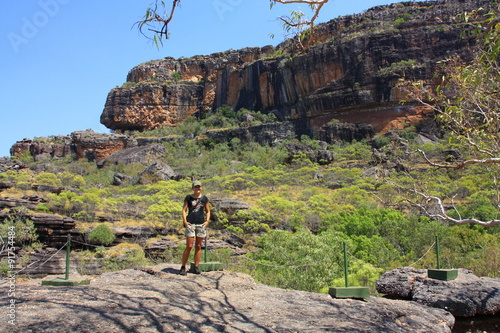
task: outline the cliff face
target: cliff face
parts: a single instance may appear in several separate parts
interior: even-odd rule
[[[166,58],[138,65],[128,73],[126,84],[109,92],[100,122],[112,130],[147,130],[163,125],[175,126],[194,113],[228,105],[236,110],[243,108],[276,113],[280,118],[293,120],[296,134],[317,134],[319,129],[333,118],[353,123],[363,122],[372,125],[376,133],[417,123],[429,116],[429,111],[411,102],[401,105],[404,93],[396,87],[397,81],[419,79],[431,84],[437,69],[437,62],[456,53],[468,60],[476,41],[474,34],[462,34],[469,27],[454,20],[457,14],[483,7],[492,7],[489,0],[470,1],[452,0],[448,1],[408,2],[375,7],[362,14],[342,17],[319,26],[316,34],[317,43],[302,53],[294,53],[286,43],[273,47],[251,48],[183,59]]]
[[[10,152],[11,156],[20,156],[24,152],[28,152],[37,161],[49,158],[58,158],[68,156],[75,155],[77,159],[85,158],[89,161],[100,161],[112,154],[126,148],[135,146],[136,144],[133,140],[131,141],[127,135],[113,133],[109,134],[105,134],[97,133],[91,130],[76,131],[67,136],[57,136],[53,138],[40,138],[36,141],[26,139],[17,142],[11,147]]]

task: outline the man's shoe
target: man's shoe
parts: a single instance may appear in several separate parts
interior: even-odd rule
[[[191,273],[196,274],[201,274],[199,267],[196,266],[190,270]]]
[[[181,267],[179,274],[182,275],[186,275],[187,273],[185,267]]]

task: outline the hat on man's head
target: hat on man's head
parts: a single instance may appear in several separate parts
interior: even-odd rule
[[[202,183],[199,181],[195,181],[192,183],[192,187],[198,186],[202,186]]]

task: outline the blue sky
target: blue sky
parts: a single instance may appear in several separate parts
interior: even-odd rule
[[[27,138],[69,134],[78,130],[92,129],[97,132],[110,132],[107,128],[100,124],[100,117],[109,91],[125,82],[128,71],[140,63],[169,56],[176,58],[210,54],[216,52],[253,46],[275,45],[284,40],[278,16],[288,14],[289,10],[301,9],[309,15],[307,7],[303,5],[277,5],[270,10],[268,0],[182,0],[170,26],[171,37],[159,50],[132,27],[141,17],[152,0],[0,0],[0,71],[2,79],[0,85],[0,156],[9,156],[10,147],[17,141]],[[324,22],[342,15],[360,13],[373,6],[398,2],[387,0],[331,0],[325,6],[317,22]]]

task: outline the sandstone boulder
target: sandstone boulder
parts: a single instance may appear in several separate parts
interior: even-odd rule
[[[176,248],[179,246],[177,242],[172,240],[167,236],[168,237],[163,237],[152,242],[148,244],[145,248],[146,251],[164,251],[170,249]]]
[[[131,164],[136,163],[147,164],[152,162],[156,162],[157,160],[162,158],[166,152],[166,148],[160,144],[153,144],[151,145],[134,147],[120,150],[112,154],[104,160],[98,162],[98,167],[102,167],[106,164],[111,163],[117,164],[121,163],[126,164]]]
[[[211,251],[219,249],[227,249],[231,250],[233,256],[236,255],[243,255],[247,253],[246,251],[236,246],[232,245],[227,242],[223,240],[219,239],[208,238],[207,245],[207,251]],[[205,244],[204,242],[203,245]]]
[[[138,182],[140,184],[149,184],[154,183],[160,181],[165,181],[178,178],[178,175],[172,168],[166,164],[162,162],[155,162],[142,171],[140,174]]]
[[[39,249],[23,254],[24,259],[26,262],[24,267],[20,269],[19,275],[23,276],[28,275],[32,277],[43,277],[47,275],[56,275],[65,274],[66,270],[66,250],[64,249],[59,250],[55,248],[48,247],[44,249]],[[69,273],[72,275],[77,275],[78,273],[74,262],[70,261],[69,266]]]
[[[131,240],[146,239],[157,235],[158,231],[153,227],[137,226],[125,226],[127,227],[112,228],[116,238],[115,242],[123,242]]]
[[[403,267],[386,272],[377,282],[376,286],[378,292],[394,297],[409,299],[424,305],[444,309],[456,316],[466,317],[470,317],[478,315],[496,315],[500,314],[500,278],[477,277],[470,270],[460,269],[457,279],[449,281],[443,281],[430,278],[427,277],[427,270],[419,269],[414,269],[410,267]]]

